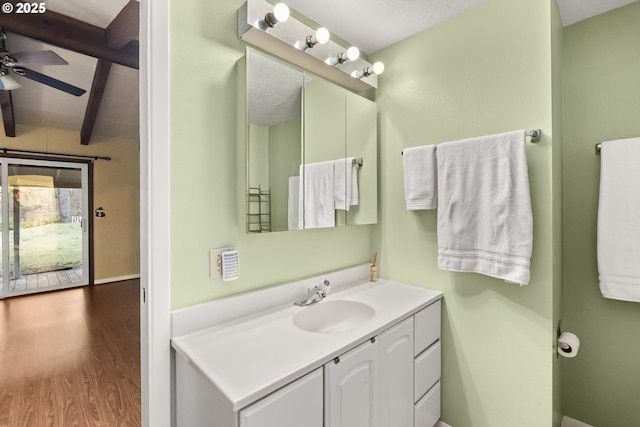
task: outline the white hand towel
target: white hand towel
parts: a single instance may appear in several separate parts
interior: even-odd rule
[[[300,193],[300,189],[299,185],[300,181],[300,176],[293,176],[289,178],[288,185],[288,230],[296,230],[300,229],[299,225],[300,221],[299,215]]]
[[[303,182],[300,186],[302,191],[300,198],[303,209],[301,216],[305,218],[301,228],[307,229],[310,228],[335,227],[334,174],[334,161],[327,161],[318,163],[304,164],[300,165],[300,178]]]
[[[479,273],[524,285],[528,284],[530,277],[530,259],[532,251],[533,226],[524,131],[516,131],[501,134],[439,144],[437,151],[438,185],[438,267],[443,270]]]
[[[335,209],[339,209],[349,211],[351,206],[358,205],[359,201],[358,184],[358,178],[357,171],[358,167],[354,157],[350,157],[343,159],[339,159],[335,161],[334,170],[334,187]]]
[[[601,148],[601,168],[597,234],[597,257],[601,292],[604,297],[627,301],[640,302],[640,138],[625,139],[603,142]]]
[[[436,145],[426,145],[428,146],[411,147],[403,150],[404,180],[404,187],[406,207],[407,210],[419,210],[436,209],[437,203]]]

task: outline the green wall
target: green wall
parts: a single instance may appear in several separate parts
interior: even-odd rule
[[[268,159],[270,148],[270,127],[261,125],[249,124],[249,147],[248,147],[250,163],[248,170],[248,174],[249,186],[254,187],[260,187],[263,189],[268,189],[270,185],[270,163],[267,161],[258,161],[258,159]]]
[[[553,121],[552,170],[553,178],[552,182],[553,192],[552,196],[553,236],[553,317],[552,326],[559,324],[561,317],[563,260],[562,259],[562,238],[563,234],[562,221],[562,148],[563,144],[562,135],[562,63],[563,29],[557,3],[552,0],[551,5],[551,14],[552,82],[552,117]],[[553,364],[553,426],[560,425],[562,416],[561,371],[562,362],[556,358]]]
[[[640,370],[634,368],[640,358],[640,342],[624,340],[624,333],[640,323],[640,312],[635,304],[603,299],[598,292],[595,258],[595,227],[600,159],[593,152],[595,142],[639,135],[640,2],[561,30],[555,1],[492,0],[371,56],[388,64],[376,95],[379,114],[379,198],[378,225],[246,236],[238,189],[244,188],[243,173],[244,146],[238,145],[247,129],[235,123],[243,116],[238,100],[237,62],[244,54],[244,43],[236,38],[236,12],[243,0],[171,2],[171,76],[182,76],[188,63],[188,78],[171,80],[172,308],[176,309],[231,294],[244,292],[368,261],[372,250],[380,251],[380,276],[442,291],[445,295],[443,315],[443,419],[455,427],[482,426],[558,426],[560,412],[599,427],[625,427],[639,423]],[[531,284],[523,288],[479,275],[444,272],[437,269],[436,215],[434,211],[408,212],[404,209],[401,150],[406,147],[519,129],[542,128],[542,143],[527,145],[534,215],[534,247]],[[208,278],[208,249],[230,245],[239,247],[242,262],[241,279],[227,284]],[[562,308],[563,329],[573,331],[583,339],[579,356],[573,359],[555,359],[555,329]],[[560,366],[562,370],[562,406],[560,410]]]
[[[379,110],[380,172],[380,216],[372,241],[380,248],[380,276],[399,281],[444,292],[443,328],[442,419],[455,427],[485,426],[498,427],[536,427],[558,425],[558,400],[553,395],[555,365],[555,325],[554,299],[560,297],[557,289],[559,248],[553,241],[554,226],[559,224],[559,215],[552,207],[560,169],[552,166],[554,136],[552,97],[552,27],[557,28],[557,12],[553,1],[491,0],[456,17],[372,55],[370,59],[383,61],[387,66],[376,95]],[[405,211],[401,152],[403,148],[513,130],[542,128],[543,140],[537,144],[527,144],[534,217],[534,246],[530,285],[522,287],[480,275],[439,271],[437,265],[436,211],[409,212]]]
[[[563,155],[564,259],[563,328],[575,332],[581,339],[580,352],[576,358],[563,360],[563,405],[565,414],[597,427],[624,427],[640,425],[640,341],[637,334],[640,321],[640,304],[604,299],[599,292],[596,256],[596,224],[599,187],[600,158],[594,152],[595,143],[615,139],[640,136],[640,3],[636,3],[567,27],[564,34],[564,151]]]
[[[172,0],[170,13],[171,69],[172,82],[170,90],[171,102],[171,257],[171,306],[175,309],[231,294],[248,291],[362,263],[370,259],[370,226],[249,235],[245,234],[244,218],[240,212],[244,197],[238,190],[244,188],[244,148],[237,143],[247,131],[236,124],[238,116],[237,68],[236,63],[244,54],[245,44],[237,38],[237,10],[244,0],[222,1],[192,0],[187,2]],[[240,278],[232,283],[209,278],[209,249],[230,245],[237,247],[240,254]]]
[[[289,177],[299,175],[299,166],[301,162],[301,118],[300,117],[275,125],[271,126],[269,134],[269,152],[268,157],[271,194],[272,231],[286,231],[288,227],[288,211]]]

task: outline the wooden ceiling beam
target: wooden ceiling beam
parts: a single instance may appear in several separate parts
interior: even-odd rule
[[[88,101],[83,123],[80,134],[80,141],[82,145],[88,145],[90,141],[93,130],[108,78],[112,63],[103,59],[99,59],[97,63],[91,90]]]
[[[16,137],[15,125],[15,121],[13,108],[12,99],[10,91],[6,91],[2,90],[4,91],[0,91],[0,103],[5,133],[6,137]]]
[[[109,48],[107,30],[52,11],[48,10],[43,14],[35,14],[0,13],[0,27],[12,32],[69,50],[101,59],[139,70],[139,44],[138,40],[132,40],[119,49]],[[11,3],[15,6],[18,0],[5,0],[5,2]]]
[[[116,17],[109,25],[106,29],[107,41],[107,45],[113,49],[120,49],[138,37],[139,33],[139,2],[136,0],[131,0],[123,8]]]

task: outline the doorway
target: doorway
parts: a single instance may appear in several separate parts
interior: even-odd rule
[[[1,258],[0,267],[0,298],[85,285],[89,283],[90,272],[89,255],[89,164],[68,162],[4,157],[0,157]]]

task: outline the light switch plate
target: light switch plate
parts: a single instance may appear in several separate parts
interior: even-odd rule
[[[235,248],[229,247],[210,249],[210,278],[218,278],[222,276],[222,262],[221,253],[228,250],[232,250]]]

